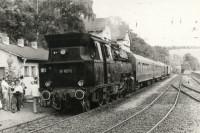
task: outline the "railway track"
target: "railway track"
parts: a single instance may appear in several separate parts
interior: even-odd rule
[[[160,99],[167,96],[168,95],[166,95],[170,88],[172,88],[171,86],[167,86],[169,87],[154,100],[151,103],[141,110],[137,112],[131,116],[117,124],[111,127],[110,127],[106,130],[101,133],[116,132],[125,132],[126,129],[130,130],[131,129],[133,130],[127,132],[139,132],[143,133],[144,132],[149,133],[153,131],[160,123],[162,123],[172,111],[175,107],[177,103],[179,97],[180,91],[180,89],[179,90],[175,96],[175,98],[172,105],[172,103],[170,104],[171,106],[169,110],[164,114],[160,112],[163,115],[161,115],[158,113],[156,117],[159,115],[160,119],[155,122],[152,122],[152,121],[154,118],[156,113],[154,109],[155,109],[154,106],[156,106],[159,102]],[[151,118],[150,122],[147,122],[149,117]],[[132,128],[127,128],[127,124],[130,127]],[[179,86],[180,88],[180,83],[179,82]],[[150,117],[150,116],[154,116],[154,117]],[[169,100],[168,97],[167,99]],[[168,102],[167,104],[169,104]],[[161,107],[160,109],[162,109]],[[154,113],[152,113],[153,111]]]
[[[196,79],[193,75],[189,76],[198,84],[200,85],[200,81]]]
[[[55,132],[55,128],[59,128],[58,129],[62,128],[66,128],[66,126],[62,127],[62,123],[68,123],[68,127],[73,126],[73,122],[79,119],[86,119],[93,114],[97,114],[94,112],[102,112],[98,110],[105,110],[101,108],[106,108],[107,105],[102,107],[100,108],[102,109],[98,108],[94,109],[88,112],[83,113],[79,115],[73,116],[60,116],[56,114],[52,116],[50,115],[31,121],[21,124],[11,127],[6,129],[0,130],[0,133],[33,133],[38,132],[36,133],[42,132],[46,133],[47,132]],[[154,101],[158,100],[160,98],[156,98]],[[145,89],[144,87],[143,89],[139,90],[139,92],[144,89]],[[164,94],[165,93],[161,94],[164,95]],[[120,101],[115,101],[118,102]],[[151,106],[150,104],[149,107]],[[51,131],[49,130],[52,129]],[[136,93],[138,93],[137,91]],[[161,95],[160,96],[161,98]],[[147,110],[147,107],[146,108]]]
[[[0,129],[0,133],[5,133],[15,131],[18,127],[22,127],[25,126],[23,127],[28,126],[31,124],[29,123],[40,121],[42,119],[44,119],[50,116],[55,114],[54,112],[53,114],[49,114],[35,119],[27,122],[25,122],[15,125],[2,129]]]
[[[26,122],[22,123],[9,127],[5,128],[0,130],[0,133],[36,133],[47,128],[52,127],[56,125],[66,121],[72,118],[72,119],[76,119],[74,118],[79,117],[79,115],[73,116],[67,115],[61,115],[58,113],[51,113],[53,114],[49,114],[42,117],[40,117],[31,121]],[[95,111],[101,109],[99,108],[104,108],[109,105],[105,105],[100,107],[99,107],[88,112],[87,112],[81,114],[91,113]],[[144,88],[142,89],[137,91],[136,94],[141,92],[142,91],[146,89]],[[124,99],[120,99],[120,100],[114,102],[119,102],[123,100]],[[132,95],[131,93],[130,97]]]
[[[184,87],[181,88],[181,92],[194,100],[198,102],[200,102],[200,91],[197,90],[192,88],[193,87],[188,86],[184,84],[181,85]]]
[[[57,122],[63,119],[70,117],[69,115],[61,115],[58,113],[51,113],[53,114],[49,114],[42,117],[40,117],[31,121],[26,122],[22,123],[6,128],[0,130],[0,133],[27,133],[33,131],[38,128],[46,126],[52,123]]]

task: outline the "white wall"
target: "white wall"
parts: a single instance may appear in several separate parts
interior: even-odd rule
[[[8,72],[8,65],[7,60],[8,58],[12,58],[13,62],[11,67],[14,71],[16,77],[18,77],[22,75],[24,75],[24,66],[25,66],[29,67],[29,75],[31,76],[24,76],[24,82],[27,88],[26,91],[26,95],[32,95],[32,92],[31,87],[32,89],[31,80],[32,82],[34,78],[31,71],[33,70],[31,70],[32,68],[30,67],[34,66],[36,67],[36,78],[37,76],[39,80],[38,72],[39,74],[38,66],[40,65],[37,63],[33,63],[25,62],[25,64],[21,61],[20,61],[18,57],[2,50],[0,50],[0,67],[4,67],[6,72],[7,70]],[[39,81],[38,83],[38,88],[39,86]]]
[[[32,75],[32,66],[35,66],[36,68],[36,75],[35,76],[38,77],[38,81],[39,79],[39,72],[38,67],[39,69],[39,64],[37,63],[30,63],[26,62],[24,65],[24,66],[22,69],[22,75],[24,75],[24,82],[27,88],[26,91],[26,95],[28,96],[32,95],[32,90],[31,89],[32,87],[31,82],[34,80],[34,75]],[[27,67],[29,68],[29,76],[26,76],[24,72],[24,67]],[[39,88],[39,81],[37,85]]]
[[[21,64],[17,57],[18,56],[13,55],[2,50],[0,50],[0,67],[4,67],[7,72],[8,68],[8,63],[7,62],[8,58],[10,58],[14,61],[13,62],[12,64],[11,67],[14,71],[16,75],[20,73],[20,66]]]

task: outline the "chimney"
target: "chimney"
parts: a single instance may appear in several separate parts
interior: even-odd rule
[[[9,41],[9,36],[8,38],[7,34],[3,33],[0,33],[0,43],[8,45],[10,44]]]
[[[21,47],[24,47],[24,40],[25,39],[21,38],[17,40],[17,45]]]
[[[37,41],[33,41],[32,43],[31,41],[31,47],[35,49],[39,48],[38,47]]]

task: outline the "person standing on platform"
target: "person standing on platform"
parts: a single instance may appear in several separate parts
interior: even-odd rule
[[[3,78],[1,84],[2,91],[3,95],[3,108],[6,112],[8,110],[9,102],[9,98],[8,91],[10,90],[8,90],[10,86],[8,84],[6,81],[6,78]]]
[[[15,91],[14,95],[16,99],[17,103],[17,109],[19,112],[21,107],[22,103],[21,105],[22,100],[23,90],[23,88],[20,83],[20,80],[17,79],[16,81],[16,85],[15,89],[14,93]]]
[[[34,81],[31,82],[32,89],[31,87],[33,99],[34,100],[33,103],[33,112],[36,113],[38,112],[37,105],[40,95],[38,83],[37,78],[35,78]]]
[[[2,109],[3,105],[2,106],[3,96],[2,91],[2,87],[0,85],[0,111]]]
[[[12,113],[15,113],[17,110],[17,100],[15,95],[14,97],[15,90],[15,86],[16,88],[15,82],[13,82],[11,83],[10,96],[10,109]]]
[[[24,105],[25,96],[25,92],[26,86],[23,80],[24,80],[24,77],[22,76],[20,76],[19,80],[20,82],[21,87],[22,85],[23,91],[22,96],[21,101],[22,99],[21,104],[22,108]]]

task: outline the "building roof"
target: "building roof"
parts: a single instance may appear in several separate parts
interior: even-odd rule
[[[143,63],[144,62],[153,64],[154,62],[155,64],[155,61],[148,58],[146,58],[142,56],[132,53],[131,53],[135,58],[136,60]]]
[[[116,40],[124,40],[128,31],[125,29],[122,30],[121,29],[117,35],[114,31],[113,34],[114,34],[113,37],[115,37]]]
[[[95,20],[91,21],[87,22],[89,21],[85,22],[85,25],[86,31],[90,32],[97,31],[99,32],[104,30],[107,22],[106,18],[96,18]]]
[[[7,45],[0,43],[0,50],[2,50],[9,53],[17,56],[22,58],[26,58],[27,60],[31,60],[44,61],[48,60],[48,50],[42,49],[44,48],[39,48],[35,49],[31,47],[26,46],[22,47],[21,47],[17,45],[11,45],[13,44]]]

